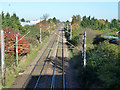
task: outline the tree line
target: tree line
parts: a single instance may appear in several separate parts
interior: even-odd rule
[[[16,31],[19,32],[24,30],[19,20],[19,17],[15,15],[17,14],[13,13],[13,15],[11,17],[10,14],[7,12],[6,16],[2,11],[2,15],[1,13],[2,17],[2,28],[6,28],[4,27],[6,26],[10,28],[12,28]]]
[[[82,20],[80,16],[81,15],[73,15],[72,18],[71,24],[78,23],[83,27],[86,28],[86,27],[91,28],[95,30],[102,30],[111,29],[113,31],[118,31],[119,29],[118,24],[118,20],[116,19],[112,19],[110,23],[106,18],[106,20],[102,19],[97,19],[94,17],[91,18],[89,15],[89,17],[83,16]]]
[[[25,19],[23,18],[20,20],[18,16],[14,13],[12,14],[14,15],[9,16],[11,15],[7,12],[8,13],[4,14],[3,10],[1,14],[0,14],[2,18],[1,17],[2,21],[2,23],[1,21],[3,30],[6,26],[15,30],[16,31],[24,34],[26,32],[26,28],[24,26],[23,28],[21,24],[20,21],[22,22],[25,22]],[[57,23],[60,23],[60,20],[56,19],[56,17],[51,18],[47,20],[47,18],[50,16],[48,14],[44,14],[43,16],[43,20],[44,21],[40,22],[46,26],[48,24],[49,24],[53,23],[57,25]]]

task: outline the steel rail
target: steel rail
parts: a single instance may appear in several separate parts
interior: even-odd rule
[[[34,90],[36,89],[41,77],[41,75],[43,71],[46,64],[46,62],[52,50],[50,48],[50,50],[47,56],[43,66],[39,76],[35,85]],[[55,42],[56,38],[55,37],[53,44],[52,42],[52,46],[51,46],[52,48]],[[57,35],[56,34],[56,36],[57,36]]]
[[[26,85],[26,84],[30,78],[37,65],[39,61],[40,61],[48,47],[52,40],[51,38],[51,40],[47,46],[39,59],[36,63],[34,67],[28,77],[24,84],[23,83],[22,90]],[[54,35],[53,34],[53,36],[54,36]]]
[[[63,36],[63,30],[62,32],[62,57],[63,69],[63,89],[65,89],[65,82],[64,69],[64,49]]]
[[[53,76],[52,75],[51,90],[52,90],[53,87],[53,84],[54,84],[54,77],[55,77],[55,68],[56,68],[57,57],[58,57],[59,39],[58,40],[57,52],[56,52],[56,56],[55,56],[55,65],[54,65]],[[59,38],[59,37],[58,37]]]

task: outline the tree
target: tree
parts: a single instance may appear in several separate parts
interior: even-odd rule
[[[86,16],[84,16],[82,21],[81,24],[83,27],[87,27],[87,20]]]
[[[72,21],[71,23],[74,24],[76,20],[76,18],[73,14]]]
[[[69,23],[69,20],[65,21],[68,23]]]
[[[113,28],[118,28],[118,21],[115,19],[114,18],[111,22],[110,28],[112,29]]]
[[[105,23],[108,23],[108,19],[106,19]]]
[[[77,23],[81,23],[81,19],[80,15],[76,15],[76,21]]]
[[[53,19],[49,18],[51,19],[47,19],[49,20],[46,22],[51,23],[53,22]]]
[[[4,19],[4,12],[2,10],[2,19]]]
[[[21,22],[25,22],[25,19],[23,18],[22,17]]]
[[[6,18],[9,19],[10,17],[10,15],[7,11]]]
[[[1,17],[4,17],[2,21],[2,28],[4,28],[6,26],[10,28],[13,28],[14,30],[19,32],[23,32],[24,30],[20,23],[19,18],[20,17],[17,17],[15,13],[11,16],[10,15],[8,12],[6,15],[2,14],[3,16]]]
[[[55,17],[54,16],[53,21],[56,25],[57,21]]]
[[[72,18],[72,23],[71,21],[72,24],[77,23],[81,23],[81,19],[80,15],[75,15],[77,16],[73,15]]]
[[[46,13],[46,14],[43,15],[43,18],[46,22],[46,20],[49,16],[50,15]]]

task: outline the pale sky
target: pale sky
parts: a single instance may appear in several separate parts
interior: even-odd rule
[[[28,0],[24,0],[22,3],[23,0],[14,0],[16,2],[13,2],[13,0],[3,0],[0,1],[1,11],[4,11],[4,13],[9,12],[10,12],[10,14],[16,13],[19,18],[25,18],[27,20],[33,20],[40,19],[40,16],[41,18],[43,14],[48,13],[49,15],[49,19],[51,16],[51,18],[55,17],[61,20],[61,21],[65,21],[68,20],[74,15],[80,14],[82,18],[84,15],[93,17],[93,16],[99,19],[108,19],[110,21],[115,18],[117,19],[118,17],[118,0],[44,0],[44,3],[43,0],[29,0],[29,3]],[[100,2],[103,1],[105,2]],[[21,1],[19,2],[17,1]],[[90,2],[87,2],[88,1]],[[98,2],[95,2],[96,1]]]
[[[0,2],[119,2],[119,0],[0,0]]]

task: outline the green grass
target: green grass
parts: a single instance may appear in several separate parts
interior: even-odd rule
[[[26,62],[21,65],[20,67],[20,71],[24,70],[26,67],[26,66],[30,65],[29,64],[34,58],[37,54],[38,52],[48,40],[47,38],[44,42],[43,40],[43,43],[37,47],[37,48],[32,50],[29,55],[29,56],[26,61]]]
[[[74,56],[72,50],[70,50],[70,57],[73,58]]]
[[[25,61],[24,63],[20,63],[18,69],[17,67],[13,67],[13,68],[9,70],[9,68],[6,72],[6,80],[5,83],[6,81],[6,86],[1,88],[10,88],[13,83],[15,79],[16,76],[17,78],[19,71],[24,71],[25,69],[35,57],[36,56],[38,52],[48,40],[47,38],[46,40],[44,40],[42,44],[37,47],[38,48],[32,49],[32,50],[29,54],[29,55]]]

